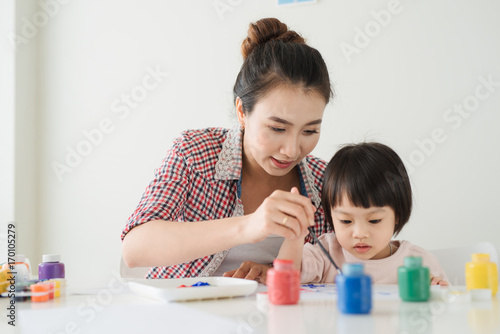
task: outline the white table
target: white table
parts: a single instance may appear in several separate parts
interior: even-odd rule
[[[246,297],[172,303],[164,303],[134,294],[124,287],[112,286],[90,291],[79,291],[86,294],[72,294],[44,303],[16,302],[16,333],[7,325],[5,316],[0,321],[0,333],[58,334],[63,333],[151,333],[268,333],[361,333],[365,334],[378,333],[500,333],[500,310],[498,296],[489,301],[470,301],[468,293],[461,293],[463,286],[433,291],[433,297],[429,302],[417,303],[403,302],[393,296],[398,286],[374,286],[374,296],[372,312],[368,315],[344,315],[339,312],[335,298],[302,293],[299,304],[291,306],[274,306],[265,299],[257,298],[255,293]],[[7,299],[3,298],[0,302],[3,315],[8,305]],[[259,286],[258,291],[266,291],[266,286]],[[385,298],[383,291],[389,292]]]

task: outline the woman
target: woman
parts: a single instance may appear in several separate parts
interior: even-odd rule
[[[332,94],[328,72],[324,61],[318,51],[306,45],[304,39],[277,19],[267,18],[250,25],[247,38],[243,41],[241,49],[244,61],[234,87],[234,99],[239,126],[233,129],[213,128],[186,131],[177,139],[143,196],[136,210],[130,217],[122,234],[124,260],[128,267],[152,266],[146,278],[176,278],[196,276],[227,276],[252,279],[265,283],[266,274],[284,239],[301,237],[308,234],[307,227],[312,226],[317,235],[330,231],[320,205],[321,184],[326,162],[309,154],[317,144],[324,110]],[[309,235],[305,241],[313,242]]]

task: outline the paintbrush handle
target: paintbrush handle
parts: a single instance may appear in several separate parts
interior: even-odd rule
[[[312,227],[308,227],[309,231],[316,243],[318,243],[320,247],[323,252],[327,257],[332,264],[337,270],[338,274],[342,274],[342,272],[328,252],[321,243],[317,237],[312,229]]]

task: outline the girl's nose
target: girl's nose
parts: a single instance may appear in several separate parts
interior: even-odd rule
[[[356,224],[353,231],[353,237],[356,239],[364,239],[368,237],[368,232],[366,228],[365,228],[360,224]]]

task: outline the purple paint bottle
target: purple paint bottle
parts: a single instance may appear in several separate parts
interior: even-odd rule
[[[42,259],[43,261],[38,268],[39,269],[38,274],[40,280],[47,280],[57,278],[65,278],[65,269],[64,264],[60,262],[60,255],[49,254],[47,255],[43,255]]]

